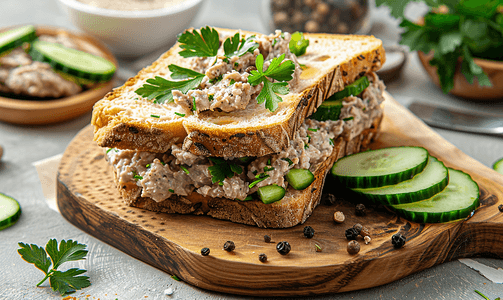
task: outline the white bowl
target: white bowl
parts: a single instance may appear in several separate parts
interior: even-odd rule
[[[164,46],[168,46],[174,43],[178,34],[187,28],[201,6],[203,0],[186,0],[170,7],[151,10],[125,11],[107,9],[91,6],[75,0],[58,0],[60,6],[70,19],[73,24],[85,32],[99,39],[107,45],[116,56],[127,58],[134,58],[154,51]]]

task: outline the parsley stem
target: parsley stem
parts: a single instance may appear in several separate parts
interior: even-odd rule
[[[52,274],[54,270],[50,270],[42,280],[36,285],[38,287],[39,286],[49,278]]]

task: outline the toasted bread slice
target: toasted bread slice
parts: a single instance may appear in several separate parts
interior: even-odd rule
[[[162,153],[168,151],[173,144],[183,142],[184,149],[198,155],[228,157],[261,156],[278,152],[285,148],[304,119],[313,113],[323,100],[364,74],[378,70],[385,61],[385,53],[380,40],[370,36],[314,34],[304,34],[311,41],[305,55],[298,57],[299,64],[304,65],[298,84],[288,94],[283,96],[278,108],[273,113],[252,100],[246,109],[229,112],[206,111],[196,115],[179,116],[174,112],[179,112],[181,108],[173,102],[168,104],[155,104],[135,93],[148,79],[157,76],[170,78],[169,64],[174,64],[190,69],[190,62],[179,55],[180,45],[176,44],[151,65],[140,71],[138,75],[128,80],[123,86],[114,90],[94,105],[92,123],[95,127],[94,138],[100,146]],[[238,31],[225,29],[217,29],[221,36],[229,36]],[[248,32],[240,32],[246,36],[259,34]]]

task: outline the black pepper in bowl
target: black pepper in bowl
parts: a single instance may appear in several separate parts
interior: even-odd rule
[[[235,245],[233,241],[227,241],[224,245],[223,247],[225,251],[231,252],[235,249]]]
[[[286,255],[291,251],[291,247],[289,243],[286,241],[282,241],[277,244],[276,249],[281,255]]]
[[[315,232],[313,228],[310,226],[305,226],[303,232],[304,236],[309,239],[313,237]]]

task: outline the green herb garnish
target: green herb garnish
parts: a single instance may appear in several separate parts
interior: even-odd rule
[[[185,116],[185,114],[176,112],[173,113],[178,116],[183,117]]]
[[[251,183],[249,185],[250,190],[252,188],[257,184],[262,181],[270,177],[270,176],[262,173],[259,175],[265,175],[255,180]]]
[[[315,128],[308,128],[309,131],[316,132],[319,130]]]
[[[474,290],[474,291],[485,299],[487,300],[491,300],[489,298],[477,290]],[[500,297],[499,297],[494,300],[500,300]]]
[[[146,167],[146,168],[150,168],[151,166],[151,164],[147,164]]]
[[[264,168],[264,172],[266,172],[274,170],[276,168],[267,166],[265,167]]]
[[[214,100],[214,95],[213,94],[209,94],[208,97],[208,99],[210,102]]]
[[[303,33],[299,32],[296,32],[291,35],[291,39],[289,43],[289,48],[291,52],[298,56],[305,54],[306,50],[309,45],[309,40],[304,37]]]
[[[191,57],[213,57],[217,55],[220,46],[219,35],[217,31],[213,28],[207,26],[200,29],[200,32],[194,29],[192,32],[186,31],[181,34],[179,34],[177,39],[180,44],[180,46],[183,50],[178,53],[184,58]]]
[[[282,158],[282,160],[284,160],[288,162],[288,163],[290,167],[293,163],[293,161],[291,159],[287,158]]]
[[[173,189],[169,189],[167,190],[171,193],[174,193],[174,190]]]
[[[265,107],[273,112],[277,109],[279,102],[282,102],[282,98],[276,94],[285,95],[289,93],[288,83],[286,81],[292,80],[292,75],[296,69],[294,63],[290,60],[283,61],[285,57],[285,53],[278,57],[272,59],[270,65],[264,73],[263,68],[264,58],[262,54],[257,55],[256,62],[255,62],[257,70],[252,70],[251,74],[248,78],[248,82],[254,87],[262,82],[265,84],[257,97],[257,102],[260,104],[265,101]],[[273,83],[269,78],[279,81]]]
[[[176,275],[172,275],[171,278],[177,281],[181,281],[180,280]]]
[[[151,114],[150,116],[156,118],[160,118],[160,116],[159,115],[155,115]]]
[[[223,45],[225,56],[229,58],[235,56],[239,57],[249,52],[251,53],[260,46],[255,40],[256,38],[254,35],[249,37],[246,39],[241,39],[239,33],[236,33],[232,38],[228,38],[225,40]]]
[[[184,166],[182,165],[180,165],[180,167],[188,176],[190,174],[189,170]]]
[[[343,121],[349,121],[354,119],[354,118],[352,115],[351,117],[345,118],[344,117]]]
[[[236,164],[229,162],[222,158],[212,157],[207,158],[215,164],[207,168],[212,176],[212,183],[222,183],[227,178],[232,178],[236,174],[240,175],[243,171],[242,167]]]
[[[196,101],[195,97],[193,97],[193,102],[192,111],[196,111],[197,110]]]
[[[334,146],[334,141],[331,137],[329,140],[329,144],[332,146]]]
[[[18,251],[24,261],[35,265],[40,270],[44,272],[45,276],[36,286],[40,286],[48,278],[53,291],[57,291],[63,296],[74,292],[91,285],[88,276],[78,276],[86,272],[86,270],[76,268],[72,268],[65,271],[58,271],[57,268],[66,262],[84,259],[88,252],[85,244],[80,244],[76,241],[68,240],[69,241],[61,240],[58,250],[58,244],[56,239],[50,239],[46,245],[45,249],[34,244],[29,245],[21,242],[17,244],[21,247]]]

